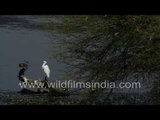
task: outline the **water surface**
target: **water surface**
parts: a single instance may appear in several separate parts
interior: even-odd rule
[[[24,60],[25,60],[29,61],[30,65],[30,66],[26,74],[29,78],[34,79],[39,79],[37,78],[43,79],[45,74],[44,73],[41,68],[41,66],[43,62],[43,60],[46,60],[51,70],[51,76],[50,81],[57,79],[60,75],[59,69],[63,68],[63,65],[57,63],[55,59],[50,57],[50,53],[52,49],[51,41],[55,39],[59,39],[57,34],[51,36],[51,34],[43,30],[43,27],[41,27],[42,23],[49,22],[47,21],[49,20],[44,17],[40,16],[0,16],[0,69],[0,89],[5,90],[19,90],[20,88],[18,85],[18,80],[17,76],[20,69],[19,67],[18,69],[18,64]],[[53,16],[51,20],[57,22],[56,17]]]

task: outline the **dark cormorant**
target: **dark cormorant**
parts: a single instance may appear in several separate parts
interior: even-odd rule
[[[19,67],[23,68],[19,71],[18,78],[19,76],[19,80],[23,80],[22,77],[22,75],[23,77],[25,72],[28,68],[28,65],[25,63],[21,63],[20,62]]]

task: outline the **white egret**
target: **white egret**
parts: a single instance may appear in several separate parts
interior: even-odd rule
[[[50,69],[48,65],[45,65],[48,63],[45,61],[43,61],[42,68],[43,69],[45,73],[47,78],[51,77],[50,76]]]

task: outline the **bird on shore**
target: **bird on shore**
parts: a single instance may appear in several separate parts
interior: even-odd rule
[[[43,61],[42,68],[44,71],[46,75],[45,78],[45,80],[48,80],[46,79],[50,77],[50,70],[49,66],[48,66],[46,61]]]

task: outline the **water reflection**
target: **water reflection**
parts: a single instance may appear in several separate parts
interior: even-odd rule
[[[50,43],[51,42],[51,38],[50,34],[42,30],[41,23],[47,22],[46,19],[42,18],[39,16],[0,16],[0,59],[1,57],[0,64],[0,89],[19,90],[18,81],[19,83],[17,76],[19,71],[18,64],[24,60],[26,60],[30,62],[30,67],[26,73],[31,79],[35,79],[39,78],[43,79],[44,75],[43,70],[42,72],[41,66],[43,62],[43,60],[46,60],[50,66],[51,70],[51,80],[57,79],[60,75],[59,71],[57,70],[64,67],[64,66],[57,63],[55,59],[53,59],[49,58],[49,52],[51,51],[51,47],[52,47]],[[56,34],[53,38],[58,39]],[[56,17],[53,17],[53,20],[56,20]]]

